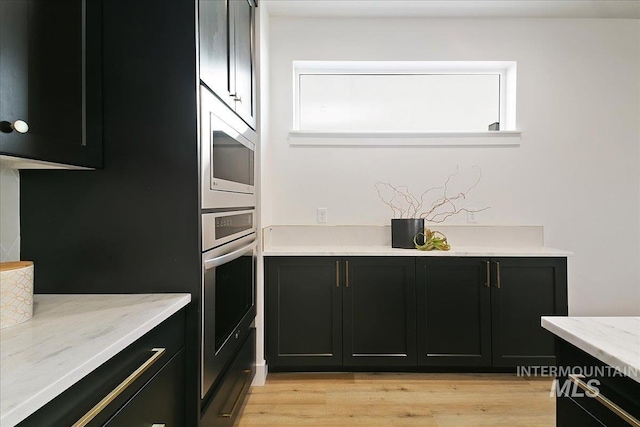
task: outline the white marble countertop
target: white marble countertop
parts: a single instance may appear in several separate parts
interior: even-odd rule
[[[506,257],[571,257],[572,252],[544,246],[542,226],[449,226],[439,225],[437,230],[445,233],[451,246],[451,251],[420,251],[416,249],[391,248],[391,229],[387,226],[271,226],[263,228],[263,242],[262,255],[267,256],[393,256]]]
[[[192,298],[189,294],[117,294],[111,295],[34,295],[34,315],[29,321],[0,330],[0,426],[7,427],[14,426],[46,404],[189,303]]]
[[[336,245],[327,245],[325,246],[283,246],[266,248],[262,251],[264,256],[409,256],[413,257],[418,256],[471,257],[566,257],[572,255],[572,252],[546,247],[501,247],[479,246],[461,246],[453,247],[448,251],[422,251],[415,249],[399,249],[388,246],[366,245],[358,246]]]
[[[640,383],[640,317],[557,317],[543,316],[541,322],[542,326],[557,336],[605,363],[617,369],[629,377]]]

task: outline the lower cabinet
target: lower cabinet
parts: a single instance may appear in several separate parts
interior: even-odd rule
[[[311,368],[349,366],[358,367],[415,366],[417,354],[415,339],[415,274],[413,258],[375,257],[274,257],[265,259],[266,266],[267,338],[266,351],[270,368],[287,367]]]
[[[228,427],[233,426],[240,412],[241,407],[255,374],[255,363],[256,339],[255,328],[251,328],[249,333],[236,356],[224,375],[216,389],[210,401],[202,412],[200,427]]]
[[[185,368],[184,345],[185,318],[183,309],[159,325],[19,424],[20,427],[71,426],[148,427],[154,425],[169,427],[181,427],[185,425]]]
[[[485,258],[463,257],[265,257],[266,299],[266,359],[271,368],[287,370],[309,370],[335,367],[384,369],[389,367],[467,367],[510,368],[522,365],[549,365],[555,362],[553,336],[539,325],[541,315],[567,315],[567,281],[566,258]]]
[[[555,385],[556,403],[556,423],[558,427],[598,427],[602,426],[613,427],[627,427],[640,425],[640,384],[635,380],[625,375],[612,366],[606,364],[560,338],[556,338],[556,350],[558,366],[564,367],[567,372],[558,377]]]
[[[418,321],[417,326],[418,364],[425,366],[491,366],[491,345],[492,341],[491,318],[491,290],[487,284],[486,264],[480,259],[474,258],[424,257],[416,260],[417,301]]]
[[[555,363],[553,335],[540,326],[540,317],[546,315],[567,315],[567,281],[566,258],[468,258],[422,257],[416,259],[417,282],[419,366],[491,366],[500,368],[527,365],[549,365]]]

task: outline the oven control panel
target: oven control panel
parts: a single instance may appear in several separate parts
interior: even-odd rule
[[[253,229],[253,213],[245,213],[243,214],[237,214],[226,216],[217,217],[215,220],[215,235],[217,239],[223,238],[249,230]]]
[[[255,208],[248,210],[240,210],[234,211],[202,214],[202,250],[203,252],[256,232],[255,215]]]

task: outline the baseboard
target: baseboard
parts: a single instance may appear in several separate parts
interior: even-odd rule
[[[265,384],[268,372],[268,367],[266,363],[266,361],[262,361],[262,363],[256,363],[256,374],[253,380],[251,385],[254,386],[264,386]]]

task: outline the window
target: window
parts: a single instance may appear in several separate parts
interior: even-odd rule
[[[391,133],[416,132],[420,133],[441,132],[485,132],[496,129],[498,122],[500,130],[515,130],[515,62],[359,62],[310,61],[294,61],[295,89],[294,130],[326,133],[373,132]]]

